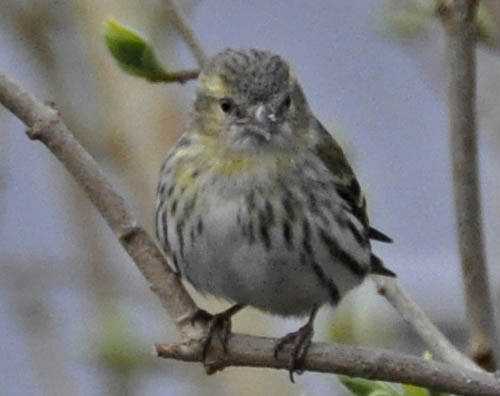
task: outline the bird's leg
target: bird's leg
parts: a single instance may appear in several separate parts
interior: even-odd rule
[[[236,304],[222,312],[213,315],[204,310],[200,309],[191,317],[191,321],[193,324],[198,321],[202,321],[208,324],[207,334],[202,343],[202,359],[205,363],[207,354],[213,338],[214,334],[217,334],[225,352],[227,351],[227,343],[231,330],[231,317],[245,307],[240,304]]]
[[[288,363],[288,368],[291,382],[294,383],[294,372],[296,372],[298,366],[306,355],[314,333],[313,323],[319,308],[316,304],[311,312],[307,323],[296,331],[288,334],[278,340],[274,349],[274,357],[277,358],[279,353],[286,344],[291,344],[292,348]]]

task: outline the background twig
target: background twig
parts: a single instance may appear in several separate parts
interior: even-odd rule
[[[476,101],[476,63],[475,54],[476,32],[475,18],[478,0],[455,0],[451,2],[442,2],[439,10],[448,36],[448,65],[449,87],[448,91],[451,147],[452,153],[454,191],[457,225],[468,322],[470,326],[470,344],[474,360],[483,367],[492,371],[496,369],[496,359],[494,354],[495,342],[495,325],[489,286],[484,249],[478,172],[475,106]]]
[[[417,304],[402,290],[394,279],[388,279],[378,276],[373,276],[378,292],[387,299],[404,319],[409,323],[431,351],[438,357],[444,361],[458,367],[462,367],[474,371],[481,371],[481,369],[476,365],[466,356],[459,351],[442,333],[431,321]]]
[[[183,38],[189,47],[198,64],[201,66],[205,63],[207,57],[196,35],[187,22],[185,17],[182,11],[177,4],[175,0],[162,0],[164,4],[165,11],[172,14],[172,19]]]

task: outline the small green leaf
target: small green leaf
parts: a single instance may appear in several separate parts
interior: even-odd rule
[[[414,385],[406,384],[402,384],[402,387],[404,396],[430,396],[428,391],[424,388],[419,387]]]
[[[120,24],[113,19],[109,19],[106,24],[104,32],[104,38],[108,48],[122,69],[126,72],[132,75],[144,78],[152,82],[165,81],[169,81],[169,73],[165,70],[157,59],[151,45],[138,34]]]
[[[383,382],[375,381],[371,381],[366,379],[360,378],[356,378],[348,376],[342,375],[338,375],[339,379],[344,386],[356,396],[400,396],[391,386]],[[382,393],[375,393],[380,392]]]

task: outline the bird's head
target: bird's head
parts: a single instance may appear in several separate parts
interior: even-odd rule
[[[294,74],[287,63],[278,55],[266,51],[254,50],[238,50],[228,49],[219,53],[209,60],[200,75],[196,96],[193,121],[198,132],[214,140],[225,149],[236,152],[247,153],[267,151],[288,151],[301,144],[306,137],[310,118],[309,108],[301,88]]]

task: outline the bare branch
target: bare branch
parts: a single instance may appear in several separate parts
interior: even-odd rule
[[[207,57],[196,35],[187,22],[185,16],[177,5],[175,0],[162,0],[166,11],[170,13],[175,24],[177,28],[183,37],[183,38],[189,47],[193,55],[200,66],[204,64],[207,58]]]
[[[484,249],[482,226],[477,156],[476,125],[475,109],[476,101],[476,60],[475,55],[476,33],[475,17],[477,9],[478,0],[453,0],[448,2],[443,1],[439,10],[448,36],[449,111],[455,204],[463,279],[464,283],[467,315],[471,333],[470,342],[474,360],[483,367],[493,371],[496,367],[496,360],[494,354],[496,332],[488,279]]]
[[[498,396],[500,391],[500,382],[491,374],[463,369],[458,369],[450,365],[394,353],[386,350],[357,347],[328,343],[313,343],[310,348],[301,368],[305,370],[328,373],[339,373],[359,377],[414,384],[459,395],[492,396]],[[219,370],[227,366],[240,366],[263,367],[282,369],[288,369],[287,351],[283,352],[282,357],[275,359],[273,355],[275,339],[237,334],[231,334],[226,354],[219,343],[212,348],[209,356],[211,372]],[[169,345],[156,345],[156,350],[159,356],[166,358],[172,358],[185,361],[201,361],[202,348],[199,342],[191,341],[183,344]]]
[[[188,332],[193,329],[184,319],[191,313],[195,312],[197,308],[192,299],[183,287],[177,275],[171,271],[164,256],[156,245],[143,228],[139,227],[123,199],[113,188],[111,184],[95,161],[81,146],[53,108],[41,102],[0,71],[0,102],[26,124],[31,129],[27,132],[30,138],[39,140],[46,145],[49,149],[63,164],[85,191],[90,199],[105,219],[110,227],[149,283],[170,315],[174,319],[181,331]]]
[[[478,366],[456,348],[429,319],[422,310],[399,286],[395,280],[377,276],[372,278],[374,279],[378,292],[385,297],[398,312],[413,328],[434,354],[444,361],[458,367],[474,371],[482,371]]]

